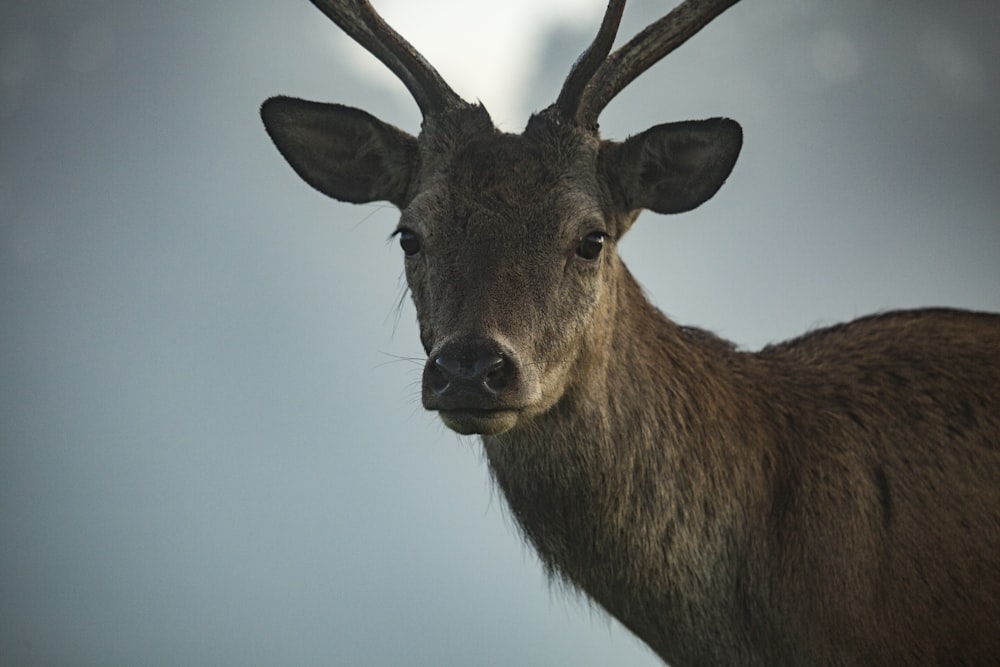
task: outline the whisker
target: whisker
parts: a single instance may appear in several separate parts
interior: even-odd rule
[[[355,230],[378,213],[387,208],[392,208],[392,205],[381,203],[376,203],[375,202],[363,205],[369,212],[358,220],[351,228],[351,230]]]
[[[390,357],[390,359],[375,366],[375,368],[381,368],[388,365],[401,362],[408,362],[421,367],[425,362],[424,358],[399,355],[383,351],[382,351],[379,353],[385,356]]]

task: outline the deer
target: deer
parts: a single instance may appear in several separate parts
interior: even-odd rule
[[[683,213],[708,201],[731,175],[742,145],[742,126],[725,117],[660,124],[620,141],[601,138],[598,117],[609,102],[632,81],[730,7],[736,0],[686,0],[612,52],[626,1],[610,0],[597,34],[571,69],[554,103],[530,117],[522,134],[501,132],[482,105],[467,102],[364,0],[310,0],[336,25],[388,67],[409,90],[423,117],[416,137],[356,108],[279,96],[265,101],[260,112],[268,135],[295,172],[318,192],[347,203],[389,202],[401,211],[396,231],[426,359],[421,376],[421,403],[458,434],[479,436],[491,476],[523,535],[551,577],[581,591],[671,665],[800,665],[995,664],[1000,658],[1000,314],[945,308],[888,311],[812,331],[794,339],[749,352],[705,330],[676,324],[652,305],[618,254],[618,244],[644,209],[656,214]]]

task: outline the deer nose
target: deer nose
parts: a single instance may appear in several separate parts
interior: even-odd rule
[[[476,402],[483,399],[493,399],[505,391],[512,383],[516,374],[514,363],[495,341],[487,339],[463,339],[446,344],[438,353],[430,358],[425,368],[425,388],[440,397],[465,397]]]

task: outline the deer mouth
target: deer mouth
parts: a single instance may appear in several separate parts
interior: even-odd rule
[[[482,409],[449,409],[445,410],[438,410],[439,416],[447,427],[456,432],[463,435],[497,435],[505,432],[513,428],[518,421],[518,411],[509,409],[486,410]]]

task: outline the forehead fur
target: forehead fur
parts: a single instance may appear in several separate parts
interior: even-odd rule
[[[481,136],[469,142],[456,151],[449,169],[449,181],[452,186],[461,189],[469,188],[481,191],[491,191],[522,187],[525,182],[548,183],[556,178],[558,171],[553,163],[548,161],[541,146],[520,136],[498,133],[488,136]]]
[[[539,197],[558,185],[569,185],[594,174],[597,142],[572,128],[546,123],[535,123],[523,135],[507,134],[496,131],[476,135],[456,148],[447,171],[447,180],[453,190],[475,193],[481,196],[499,196],[508,201],[516,197]]]

